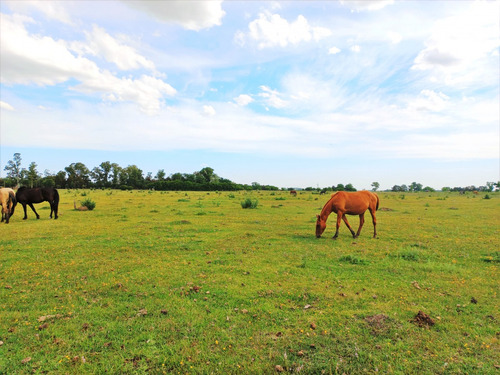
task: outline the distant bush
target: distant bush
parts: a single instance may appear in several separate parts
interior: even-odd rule
[[[490,195],[488,194],[487,193],[484,197],[484,199],[491,199]]]
[[[339,258],[339,261],[344,262],[346,262],[352,264],[365,264],[369,263],[365,260],[352,255],[346,255],[348,256],[343,256]]]
[[[90,211],[94,209],[96,205],[96,203],[89,198],[88,198],[81,202],[81,204],[83,207],[87,207],[89,211]]]
[[[253,209],[257,208],[258,204],[258,200],[257,199],[253,200],[249,198],[245,198],[247,199],[241,202],[241,204],[242,208],[246,209],[248,208]]]

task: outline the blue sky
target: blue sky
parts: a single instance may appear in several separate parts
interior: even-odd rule
[[[146,172],[191,173],[209,165],[220,176],[242,183],[256,182],[284,187],[327,186],[350,183],[359,189],[368,188],[377,180],[383,189],[415,181],[432,187],[478,185],[500,180],[500,106],[499,92],[500,2],[456,1],[293,1],[289,2],[223,1],[1,1],[0,169],[20,151],[25,169],[34,160],[40,171],[56,172],[76,161],[92,168],[107,160],[125,167],[134,164]]]

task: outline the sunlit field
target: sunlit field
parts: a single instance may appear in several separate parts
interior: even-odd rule
[[[374,240],[369,212],[361,236],[354,240],[343,223],[337,240],[331,240],[335,230],[333,215],[322,238],[315,238],[315,218],[330,196],[300,191],[295,198],[287,192],[189,192],[60,190],[59,220],[49,220],[49,203],[36,205],[40,221],[29,208],[26,222],[20,205],[8,225],[0,224],[0,374],[144,374],[270,374],[274,373],[327,374],[389,373],[402,374],[499,374],[499,328],[500,196],[496,193],[465,194],[451,193],[379,193],[378,238]],[[96,202],[94,211],[74,210],[85,198]],[[258,201],[257,209],[243,209],[241,203],[247,198]],[[358,217],[348,217],[352,226],[357,230]]]

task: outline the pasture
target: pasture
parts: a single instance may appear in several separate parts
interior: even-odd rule
[[[491,199],[455,193],[379,193],[378,238],[374,240],[371,223],[368,219],[359,238],[353,239],[343,222],[337,240],[331,239],[335,231],[335,215],[331,216],[322,238],[315,238],[316,216],[330,196],[299,191],[296,197],[287,192],[190,192],[60,190],[59,220],[49,220],[50,207],[47,202],[36,205],[40,220],[28,209],[28,220],[22,221],[22,207],[18,206],[9,224],[0,225],[0,374],[145,374],[270,374],[274,373],[327,374],[391,373],[398,374],[499,374],[499,326],[500,195],[489,192]],[[90,198],[97,204],[93,211],[77,211],[73,205]],[[242,209],[241,202],[248,198],[259,201],[256,209]],[[352,216],[349,221],[356,231],[359,218]]]

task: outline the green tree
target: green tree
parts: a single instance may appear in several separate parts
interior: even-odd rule
[[[66,172],[64,171],[60,171],[55,175],[54,179],[55,183],[55,187],[60,188],[66,188],[67,184],[66,177]]]
[[[198,172],[197,171],[197,176],[199,176],[201,180],[200,182],[205,183],[209,183],[218,180],[218,176],[215,174],[214,173],[214,169],[213,169],[209,167],[206,167],[204,168]]]
[[[496,184],[494,183],[496,182],[486,182],[486,190],[492,192],[494,189]]]
[[[68,176],[67,179],[67,187],[72,188],[85,188],[89,187],[90,183],[90,172],[86,166],[80,162],[76,162],[78,163],[73,163],[69,166],[65,168]]]
[[[158,181],[162,181],[166,179],[166,174],[164,170],[165,169],[159,169],[155,177]]]
[[[124,168],[122,172],[125,176],[121,179],[124,184],[133,188],[135,188],[140,189],[144,187],[144,180],[143,171],[140,169],[135,165],[131,165],[125,168]]]
[[[111,166],[111,176],[112,180],[111,182],[113,187],[117,188],[119,185],[120,180],[119,180],[122,169],[117,163],[112,163]]]
[[[178,172],[173,174],[169,177],[170,180],[177,181],[183,181],[184,179],[184,175],[181,173]]]
[[[40,178],[41,177],[36,169],[37,165],[35,162],[31,162],[28,168],[27,175],[28,184],[32,189],[36,184],[36,183]]]
[[[334,192],[335,191],[343,191],[345,190],[345,186],[342,184],[337,184],[336,188],[335,186],[332,186]]]
[[[97,187],[109,187],[110,185],[109,179],[110,179],[112,168],[112,164],[108,161],[104,162],[102,162],[98,167],[94,167],[91,173],[91,175]]]
[[[374,182],[370,185],[372,186],[372,191],[376,192],[379,188],[380,186],[379,182]]]
[[[14,153],[13,158],[13,160],[9,160],[6,165],[4,169],[7,173],[7,177],[8,177],[14,180],[16,184],[19,184],[21,177],[21,163],[22,159],[20,153]]]
[[[354,186],[350,183],[346,185],[345,186],[345,191],[349,191],[352,192],[357,191],[356,187],[355,189]]]
[[[422,190],[423,186],[422,184],[414,182],[412,182],[409,188],[409,191],[414,192],[418,192]]]

